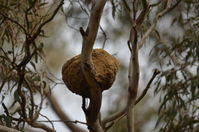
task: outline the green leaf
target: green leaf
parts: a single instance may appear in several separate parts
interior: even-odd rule
[[[12,121],[12,117],[7,116],[3,114],[1,117],[2,119],[3,117],[4,122],[5,120],[6,126],[11,127]]]

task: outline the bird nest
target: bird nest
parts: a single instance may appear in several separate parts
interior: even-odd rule
[[[92,53],[92,57],[93,65],[95,69],[96,75],[95,73],[95,78],[99,85],[102,91],[110,88],[113,83],[115,79],[117,70],[118,70],[119,64],[118,60],[113,56],[106,52],[105,50],[101,49],[94,49]],[[81,70],[80,61],[80,55],[77,55],[69,60],[63,65],[62,70],[62,78],[68,89],[74,93],[78,94],[84,97],[90,97],[89,90],[89,86]]]

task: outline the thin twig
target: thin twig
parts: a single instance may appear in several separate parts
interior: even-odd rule
[[[58,122],[71,123],[78,124],[79,123],[80,124],[87,125],[87,123],[80,121],[76,120],[74,121],[70,121],[56,120],[46,120],[48,121],[44,120],[40,120],[36,122]]]
[[[23,119],[12,117],[9,112],[7,108],[3,102],[2,104],[2,108],[3,106],[4,112],[5,112],[7,116],[12,118],[12,120],[19,121],[25,121]]]
[[[139,97],[135,102],[135,105],[141,101],[142,99],[146,94],[149,89],[151,84],[155,78],[160,72],[159,70],[155,69],[155,70],[151,78],[146,87],[142,93]]]
[[[20,104],[22,111],[22,115],[24,119],[27,119],[26,106],[26,101],[27,103],[26,98],[23,91],[22,92],[22,88],[24,80],[25,72],[24,73],[25,69],[25,68],[18,67],[17,72],[17,73],[19,77],[18,85],[17,90],[17,92],[21,100],[20,99]]]
[[[102,27],[103,26],[100,26],[100,30],[101,30],[104,37],[104,39],[102,49],[106,48],[105,47],[106,42],[108,38],[107,37],[106,33]]]
[[[37,30],[33,36],[31,40],[32,40],[32,41],[36,39],[36,38],[40,33],[42,28],[48,23],[52,20],[53,20],[53,19],[63,4],[64,2],[64,0],[61,0],[61,1],[57,7],[54,11],[51,17],[39,25],[38,29]]]
[[[54,132],[56,131],[44,124],[38,123],[39,122],[34,122],[31,121],[27,123],[29,124],[33,127],[42,129],[47,131],[48,132]]]
[[[53,130],[55,130],[55,128],[51,120],[46,116],[40,113],[41,116],[47,119],[47,123],[48,121],[51,125]]]
[[[167,4],[167,7],[162,11],[158,13],[155,17],[153,21],[153,23],[149,28],[144,34],[142,38],[138,44],[138,48],[140,49],[144,44],[146,40],[151,33],[153,31],[154,31],[155,28],[160,18],[166,14],[174,9],[181,1],[182,0],[178,0],[173,6],[170,6],[170,4]]]
[[[7,108],[3,102],[2,104],[2,108],[3,106],[4,112],[5,112],[7,116],[11,116],[10,115]]]
[[[33,117],[34,112],[35,108],[34,110],[35,106],[33,92],[33,90],[30,85],[27,79],[25,77],[24,82],[26,83],[27,87],[28,88],[30,93],[31,107],[32,107],[30,111],[30,115],[32,119]]]
[[[84,8],[80,1],[81,0],[78,0],[78,3],[82,11],[86,13],[85,14],[87,15],[88,18],[90,16],[89,12]]]
[[[29,28],[30,26],[29,23],[30,25],[29,21],[28,14],[30,10],[34,7],[37,1],[38,0],[34,0],[32,3],[32,4],[25,12],[25,18],[27,29],[28,34],[29,32]]]
[[[1,15],[8,20],[20,27],[25,34],[28,35],[28,34],[25,28],[23,27],[25,26],[23,26],[17,21],[11,18],[0,12],[0,16]]]
[[[125,116],[126,114],[126,110],[124,107],[121,111],[114,114],[107,118],[106,118],[102,121],[103,127],[105,127],[107,123],[112,122],[113,122],[118,119]],[[156,69],[153,74],[151,78],[147,84],[146,88],[144,90],[140,96],[136,99],[135,104],[136,105],[142,100],[148,91],[150,87],[150,86],[155,78],[160,72]]]

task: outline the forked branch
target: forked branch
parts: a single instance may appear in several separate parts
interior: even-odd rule
[[[106,0],[98,0],[93,3],[93,6],[91,11],[91,15],[89,21],[88,27],[87,28],[85,32],[82,27],[81,29],[80,27],[80,32],[83,38],[81,56],[81,69],[84,76],[89,86],[90,100],[90,102],[88,108],[85,108],[83,104],[83,110],[85,114],[87,122],[88,128],[91,132],[103,132],[103,130],[100,123],[100,117],[99,119],[101,104],[102,96],[102,92],[100,86],[96,80],[95,77],[95,71],[91,57],[94,43],[96,38],[99,27],[99,25],[104,6],[105,6]]]
[[[133,107],[135,105],[145,96],[148,90],[150,85],[155,77],[159,72],[155,71],[152,77],[147,86],[140,97],[135,101],[135,99],[137,92],[139,76],[139,70],[138,55],[138,51],[144,44],[146,40],[149,36],[154,30],[160,18],[166,14],[171,11],[179,4],[181,0],[179,0],[174,4],[173,5],[171,0],[169,0],[167,1],[167,5],[165,9],[164,9],[156,15],[152,24],[146,32],[145,32],[140,41],[137,42],[137,31],[139,31],[140,27],[140,26],[143,22],[146,15],[149,11],[149,9],[150,5],[149,5],[147,0],[142,0],[143,5],[143,9],[140,14],[135,21],[134,18],[130,18],[132,19],[132,27],[129,42],[128,40],[128,44],[131,54],[131,56],[129,68],[129,90],[128,94],[129,94],[128,98],[128,102],[126,108],[122,109],[120,112],[116,113],[109,117],[103,120],[102,124],[106,129],[107,124],[113,124],[113,122],[123,116],[127,114],[129,132],[132,132],[133,130],[132,125],[133,127],[132,121],[133,123],[133,115],[131,110]],[[134,14],[136,13],[134,9]],[[129,14],[128,11],[127,14]],[[136,46],[137,48],[137,49],[135,48]]]
[[[114,114],[109,117],[105,118],[102,122],[104,128],[107,128],[107,124],[109,124],[113,125],[115,121],[120,119],[121,118],[126,115],[126,110],[124,107],[122,110],[117,113]],[[137,98],[134,105],[137,105],[145,96],[150,88],[151,85],[156,76],[160,73],[159,70],[155,69],[155,70],[151,78],[147,84],[141,95]]]

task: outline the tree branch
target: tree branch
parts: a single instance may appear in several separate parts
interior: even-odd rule
[[[29,123],[28,121],[28,124],[35,128],[39,128],[47,131],[48,132],[55,132],[55,130],[51,128],[44,124],[39,123],[30,121]]]
[[[52,107],[52,108],[54,111],[58,116],[71,131],[83,132],[85,131],[81,129],[74,124],[72,123],[67,123],[72,121],[71,120],[67,115],[67,114],[63,112],[55,97],[54,96],[50,94],[50,89],[46,88],[45,90],[44,88],[44,93],[42,94],[46,95]],[[49,129],[49,130],[53,131],[53,129],[45,127],[42,123],[42,125],[38,123],[40,121],[36,122],[38,121],[32,122],[37,118],[32,118],[32,117],[25,119],[17,118],[11,117],[6,107],[4,105],[3,107],[5,112],[7,116],[10,116],[13,120],[22,121],[27,121],[27,123],[34,127],[37,127],[45,130]],[[12,78],[11,76],[10,80],[14,81],[14,82],[19,80],[18,76],[17,78],[17,73],[13,71]],[[32,85],[32,88],[37,89],[39,91],[41,91],[40,86],[41,85],[37,84],[34,83],[30,85]],[[33,117],[37,117],[37,114],[39,114],[39,112],[42,107],[43,106],[39,106],[39,110],[33,115]],[[29,86],[23,85],[24,87],[28,87]],[[25,79],[29,80],[28,78]],[[26,70],[25,72],[27,72]],[[80,123],[79,121],[78,123]]]
[[[172,7],[169,3],[170,0],[169,0],[166,8],[162,11],[158,13],[155,17],[153,21],[153,23],[149,28],[144,34],[142,38],[138,44],[138,48],[140,49],[144,44],[146,40],[151,33],[153,31],[154,31],[155,28],[160,18],[166,14],[171,11],[179,4],[181,0],[178,0]]]
[[[134,132],[134,114],[132,108],[134,107],[136,99],[138,89],[139,81],[139,63],[138,54],[137,41],[138,38],[137,31],[139,31],[140,25],[142,24],[147,13],[149,8],[148,2],[146,0],[142,0],[143,9],[137,19],[135,21],[135,15],[134,18],[130,21],[132,21],[132,27],[128,43],[131,54],[129,68],[129,76],[128,74],[129,81],[128,94],[128,98],[126,108],[127,118],[127,122],[128,132]],[[134,16],[135,14],[135,7],[134,10]],[[134,5],[136,3],[133,3],[133,7]]]
[[[81,69],[84,76],[89,86],[90,100],[89,106],[86,110],[86,108],[83,108],[83,110],[85,114],[87,122],[88,128],[91,132],[103,132],[103,130],[100,124],[100,120],[99,117],[101,105],[102,96],[102,92],[100,87],[98,83],[95,78],[95,70],[92,61],[92,53],[93,47],[97,34],[99,27],[99,25],[104,6],[105,6],[106,0],[97,0],[99,1],[95,1],[92,8],[88,26],[85,33],[83,30],[83,28],[80,28],[80,34],[81,32],[83,38],[81,56]]]
[[[46,96],[47,94],[48,99],[50,102],[51,106],[54,111],[58,116],[58,117],[65,122],[63,122],[71,131],[78,132],[84,132],[84,130],[83,130],[75,125],[76,124],[70,123],[67,122],[72,120],[64,113],[64,112],[61,108],[57,101],[53,95],[46,91],[45,92]]]
[[[151,78],[146,87],[142,93],[139,97],[135,102],[135,105],[141,101],[142,99],[146,94],[149,89],[151,84],[155,78],[160,72],[159,70],[155,69],[155,70]]]
[[[36,122],[61,122],[72,123],[77,124],[80,123],[78,124],[88,125],[84,122],[76,120],[72,121],[66,120],[67,121],[61,120],[40,120]]]
[[[104,128],[106,128],[107,123],[113,124],[115,120],[119,119],[120,118],[125,115],[126,115],[126,110],[124,107],[121,111],[114,114],[109,117],[105,118],[102,122]],[[147,84],[146,88],[144,90],[141,95],[137,98],[134,105],[136,105],[143,99],[141,98],[145,98],[144,97],[148,91],[152,83],[155,78],[160,72],[156,69],[153,74],[151,78]]]
[[[142,0],[142,3],[143,7],[142,11],[136,20],[136,25],[137,31],[139,29],[141,24],[143,23],[144,19],[147,14],[149,10],[149,5],[147,1],[148,0]]]
[[[145,33],[140,42],[141,43],[137,43],[137,31],[139,30],[140,26],[144,20],[146,14],[147,14],[149,7],[149,6],[146,0],[142,0],[143,8],[143,9],[139,16],[136,20],[136,22],[134,25],[134,20],[132,20],[132,27],[130,35],[130,39],[128,42],[132,43],[131,44],[130,49],[131,53],[131,56],[129,68],[129,80],[128,97],[126,109],[127,115],[127,122],[128,132],[134,132],[134,115],[132,109],[135,104],[139,80],[139,68],[138,55],[138,51],[143,45],[146,39],[154,29],[156,26],[160,17],[167,13],[176,7],[179,2],[179,1],[173,6],[171,6],[171,1],[169,0],[167,1],[167,5],[165,9],[161,12],[157,14],[152,25],[151,26]],[[148,86],[143,93],[143,98],[146,93],[148,89]],[[140,100],[142,97],[141,95],[141,97]],[[130,45],[129,43],[128,44]]]
[[[17,21],[11,18],[0,12],[0,16],[1,15],[6,19],[20,27],[25,34],[28,35],[27,31],[26,30],[23,25],[22,25]]]
[[[182,0],[178,0],[173,6],[171,6],[168,4],[167,3],[167,8],[165,9],[161,12],[157,14],[154,20],[154,22],[151,26],[145,33],[142,38],[140,42],[137,44],[139,49],[142,47],[146,39],[154,29],[156,27],[157,23],[161,16],[162,16],[174,9],[180,2]],[[104,119],[102,123],[104,128],[105,128],[107,123],[112,122],[117,119],[124,115],[125,113],[126,115],[126,110],[125,108],[120,111],[121,112],[116,113],[109,117]],[[133,31],[138,31],[140,26],[144,19],[144,15],[145,16],[147,12],[146,8],[145,8],[140,15],[136,21],[136,22],[135,26],[132,22],[133,27],[134,25],[136,30]],[[147,86],[140,97],[135,101],[135,105],[145,96],[150,86],[150,85],[155,77],[158,73],[156,73],[158,72],[154,73],[151,79],[147,85]],[[135,45],[135,39],[136,39],[134,35],[136,34],[132,33],[130,34],[134,34],[130,36],[131,42],[131,46],[129,43],[129,48],[132,53],[132,46],[133,42]],[[146,2],[148,1],[143,0],[143,7],[145,7],[149,8],[148,4]],[[132,41],[134,38],[134,42]],[[130,64],[131,66],[131,61]]]
[[[36,39],[36,38],[40,33],[42,28],[48,23],[53,20],[53,19],[63,4],[64,2],[64,0],[61,0],[58,6],[57,7],[54,11],[50,18],[47,19],[47,20],[40,24],[37,30],[33,36],[31,40],[32,40],[32,41]]]
[[[127,120],[128,132],[134,132],[134,117],[132,109],[134,105],[136,99],[138,87],[139,81],[139,64],[138,57],[137,40],[137,32],[135,27],[132,27],[130,35],[130,40],[129,40],[131,44],[132,48],[131,49],[131,54],[129,68],[129,76],[128,74],[129,80],[128,97],[127,106],[126,104]]]
[[[22,132],[17,130],[10,128],[9,128],[5,126],[0,125],[0,132]]]

